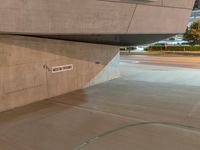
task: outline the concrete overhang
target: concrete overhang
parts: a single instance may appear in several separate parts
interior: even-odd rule
[[[28,0],[25,2],[20,0],[10,1],[6,3],[2,0],[2,4],[0,7],[0,33],[15,35],[32,36],[37,37],[85,42],[94,43],[116,45],[138,45],[153,42],[181,33],[185,32],[185,31],[195,0],[117,0],[84,0],[84,4],[81,0],[68,0],[57,2],[56,3],[52,0],[40,1],[42,0]]]

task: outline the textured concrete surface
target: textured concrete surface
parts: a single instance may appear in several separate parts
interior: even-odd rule
[[[3,111],[31,103],[48,98],[56,96],[79,89],[90,86],[115,78],[119,77],[119,69],[118,71],[119,58],[118,47],[112,46],[100,45],[66,41],[35,38],[15,36],[2,36],[0,38],[0,112]],[[56,66],[60,66],[73,63],[73,70],[59,73],[52,73],[49,69]]]
[[[199,150],[200,145],[199,141],[200,137],[200,98],[200,84],[194,86],[186,83],[181,85],[177,82],[164,83],[158,80],[154,80],[154,82],[150,82],[144,79],[146,79],[156,75],[158,79],[162,78],[162,72],[178,71],[182,70],[179,76],[200,71],[198,69],[182,68],[163,65],[157,65],[137,63],[131,63],[135,58],[124,58],[120,66],[122,77],[99,85],[54,98],[10,111],[6,112],[0,114],[0,150],[58,150],[77,150],[81,149],[86,150],[131,150],[135,149],[140,150]],[[183,80],[188,82],[195,81],[195,78],[185,77]],[[147,76],[140,79],[140,81],[137,80],[137,74]],[[146,122],[146,124],[138,124],[136,123]],[[143,71],[138,73],[139,68]],[[176,79],[177,73],[174,77]]]
[[[59,2],[52,0],[28,0],[24,1],[20,0],[7,0],[7,2],[0,0],[2,4],[0,7],[0,31],[3,32],[21,33],[44,34],[70,34],[80,33],[84,34],[88,33],[93,34],[98,33],[107,34],[111,33],[115,34],[126,33],[174,33],[184,32],[188,22],[195,0],[157,0],[156,2],[152,2],[145,0],[108,0],[85,0],[83,5],[82,0],[59,0]]]
[[[84,0],[84,4],[81,0],[58,0],[60,1],[52,0],[8,0],[5,3],[4,0],[0,0],[2,4],[0,7],[0,34],[4,33],[7,34],[11,33],[16,34],[36,36],[41,36],[75,41],[101,43],[101,44],[130,45],[145,44],[158,41],[159,40],[167,38],[176,34],[185,32],[188,22],[195,0],[158,0],[154,1],[144,0]]]

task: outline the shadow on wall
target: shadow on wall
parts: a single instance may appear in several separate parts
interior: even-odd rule
[[[6,110],[48,98],[64,94],[87,86],[91,86],[98,83],[115,78],[119,76],[116,72],[117,64],[111,66],[108,70],[101,73],[101,77],[97,77],[98,74],[103,71],[110,61],[118,55],[118,48],[113,46],[90,44],[67,41],[53,40],[48,39],[27,37],[2,35],[0,38],[0,111]],[[49,71],[44,66],[50,67],[64,65],[67,64],[74,64],[74,69],[70,71],[54,74]],[[89,82],[95,79],[95,81]]]

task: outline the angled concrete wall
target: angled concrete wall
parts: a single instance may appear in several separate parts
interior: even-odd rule
[[[35,38],[26,37],[4,36],[0,36],[0,111],[3,111],[28,104],[51,97],[57,96],[71,91],[86,87],[119,77],[118,65],[119,61],[119,57],[118,48],[113,46],[99,45],[83,43],[64,41]],[[70,71],[53,74],[48,68],[55,66],[65,65],[66,64],[73,64],[74,69]]]

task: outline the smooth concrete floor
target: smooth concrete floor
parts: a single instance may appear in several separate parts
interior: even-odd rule
[[[200,150],[200,85],[196,77],[200,77],[200,70],[196,69],[147,64],[138,63],[134,63],[134,57],[132,58],[123,58],[120,66],[122,77],[96,86],[47,100],[0,114],[0,150],[94,150]],[[185,76],[190,73],[195,76]],[[174,77],[169,77],[171,73]],[[193,85],[194,84],[196,79],[197,83]]]

